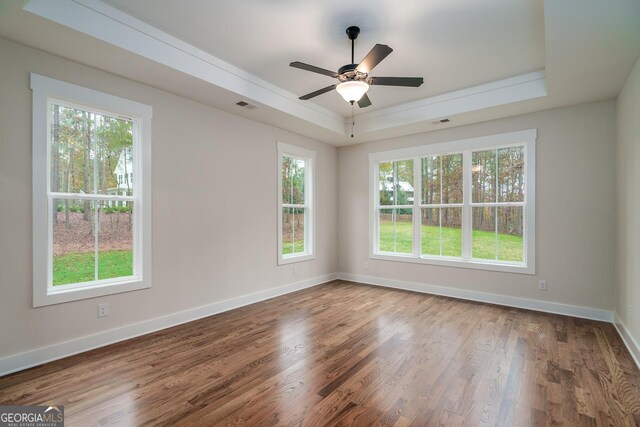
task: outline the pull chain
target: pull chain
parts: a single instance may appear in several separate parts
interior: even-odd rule
[[[355,102],[351,101],[351,122],[352,120],[351,127],[351,138],[355,137],[354,136],[354,127],[355,123],[354,114],[354,103]]]

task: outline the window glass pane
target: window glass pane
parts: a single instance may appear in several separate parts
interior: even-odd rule
[[[282,202],[285,204],[305,204],[305,161],[291,157],[283,156],[282,159]]]
[[[490,203],[496,201],[496,150],[483,151],[473,152],[472,157],[472,192],[473,202],[482,203]]]
[[[292,212],[292,208],[282,208],[282,234],[281,238],[282,244],[282,254],[284,255],[293,253],[293,243],[292,234],[293,226],[292,222],[293,218]]]
[[[524,202],[524,187],[525,183],[524,174],[524,146],[505,148],[498,150],[498,179],[499,183],[498,190],[498,201],[503,202]]]
[[[304,232],[305,222],[305,208],[283,208],[282,223],[282,254],[287,255],[296,254],[305,252]]]
[[[380,209],[379,214],[379,250],[383,252],[395,252],[395,234],[394,213],[394,209]]]
[[[132,241],[133,229],[133,202],[99,201],[97,213],[99,226],[98,239],[98,279],[106,279],[129,276],[133,276],[133,245]]]
[[[95,114],[96,136],[96,156],[95,166],[97,170],[97,194],[106,194],[133,195],[133,190],[134,161],[133,154],[133,124],[129,121]],[[119,175],[121,179],[119,183],[117,179]]]
[[[432,157],[421,158],[422,195],[421,200],[421,204],[441,204],[441,185],[440,181],[441,177],[440,170],[440,157],[436,156]]]
[[[495,207],[474,207],[472,210],[473,231],[472,232],[472,257],[482,259],[496,259],[496,251],[497,245],[495,227]]]
[[[51,192],[80,193],[94,193],[94,158],[95,154],[93,142],[95,131],[93,114],[75,109],[51,104],[49,108],[50,138],[50,150]]]
[[[413,160],[404,160],[406,161],[384,162],[379,164],[379,201],[380,205],[409,205],[413,204],[414,197],[413,174]]]
[[[94,202],[70,199],[53,199],[53,209],[55,213],[53,218],[52,277],[54,286],[91,281],[95,280],[96,269],[95,260]]]
[[[294,220],[293,245],[293,249],[294,253],[305,253],[305,237],[306,213],[306,209],[302,208],[293,209]]]
[[[511,206],[507,207],[497,207],[498,223],[498,260],[505,261],[510,261],[523,262],[523,206]]]
[[[394,183],[393,166],[393,162],[385,162],[379,164],[379,205],[392,205],[394,197]]]
[[[412,254],[412,243],[413,239],[412,222],[412,209],[381,209],[379,215],[379,227],[380,231],[379,240],[379,249],[383,252],[390,252],[408,254]]]
[[[441,210],[442,256],[458,257],[462,256],[462,207],[456,207],[454,208],[444,208]]]
[[[462,257],[462,207],[454,208],[422,208],[422,231],[421,239],[422,255],[430,255],[456,257]]]
[[[442,184],[442,204],[463,203],[463,156],[461,152],[457,154],[454,154],[441,156]]]
[[[86,111],[67,107],[53,103],[50,107],[49,115],[50,127],[51,171],[51,191],[55,192],[113,194],[132,194],[133,153],[132,122]]]
[[[421,245],[422,255],[441,255],[440,232],[440,208],[423,208],[421,211],[421,221],[422,225],[421,234]]]
[[[411,205],[414,201],[414,191],[413,160],[396,161],[394,163],[396,179],[395,181],[397,200],[396,205]]]

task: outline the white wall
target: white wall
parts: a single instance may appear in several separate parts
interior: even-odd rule
[[[337,268],[337,196],[337,150],[329,145],[249,120],[39,51],[0,39],[0,145],[0,358],[71,339],[85,336],[231,298],[335,272]],[[31,156],[31,91],[28,84],[30,71],[149,104],[154,109],[152,150],[153,176],[153,285],[151,289],[32,309]],[[316,151],[317,259],[299,264],[299,273],[293,276],[293,265],[277,266],[277,157],[276,144],[278,140]],[[110,302],[111,316],[98,319],[96,307],[99,302]]]
[[[339,195],[338,199],[340,271],[344,273],[362,275],[518,297],[537,299],[579,306],[609,310],[613,308],[613,293],[615,126],[615,106],[613,100],[574,106],[422,134],[352,146],[339,149]],[[368,259],[369,206],[368,154],[374,152],[527,129],[538,129],[537,148],[536,275],[515,274]],[[548,280],[548,292],[537,291],[538,278]],[[369,260],[369,269],[364,269],[364,262]]]
[[[628,333],[636,343],[640,343],[640,59],[639,59],[618,96],[617,103],[617,222],[616,273],[616,315]],[[637,354],[640,358],[640,348],[636,348]],[[630,306],[633,313],[627,312]]]

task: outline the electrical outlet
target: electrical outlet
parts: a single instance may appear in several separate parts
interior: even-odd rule
[[[368,269],[369,267],[369,263],[368,261],[364,261],[364,269]]]
[[[108,303],[103,303],[98,305],[98,317],[102,317],[109,316],[110,312],[109,305]]]
[[[538,283],[538,290],[545,291],[547,290],[547,281],[545,280],[539,280]]]
[[[627,310],[627,322],[630,323],[631,323],[632,319],[632,315],[633,313],[632,309],[632,305],[628,305]]]
[[[294,275],[298,275],[299,271],[299,267],[296,265],[294,265],[293,268],[293,273]]]

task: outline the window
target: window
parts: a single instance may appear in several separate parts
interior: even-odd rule
[[[535,130],[531,130],[371,154],[371,258],[535,274]]]
[[[378,216],[381,236],[379,249],[383,252],[403,254],[409,254],[413,252],[412,245],[413,235],[412,226],[414,193],[413,170],[413,162],[409,160],[379,163],[380,203]]]
[[[33,201],[34,307],[147,288],[151,285],[150,125],[152,112],[149,106],[42,76],[31,74],[31,86],[33,93]],[[143,177],[134,187],[127,184],[126,175],[134,171]]]
[[[278,195],[279,204],[278,211],[278,263],[281,264],[314,259],[314,193],[313,189],[315,152],[279,142],[278,147]]]

